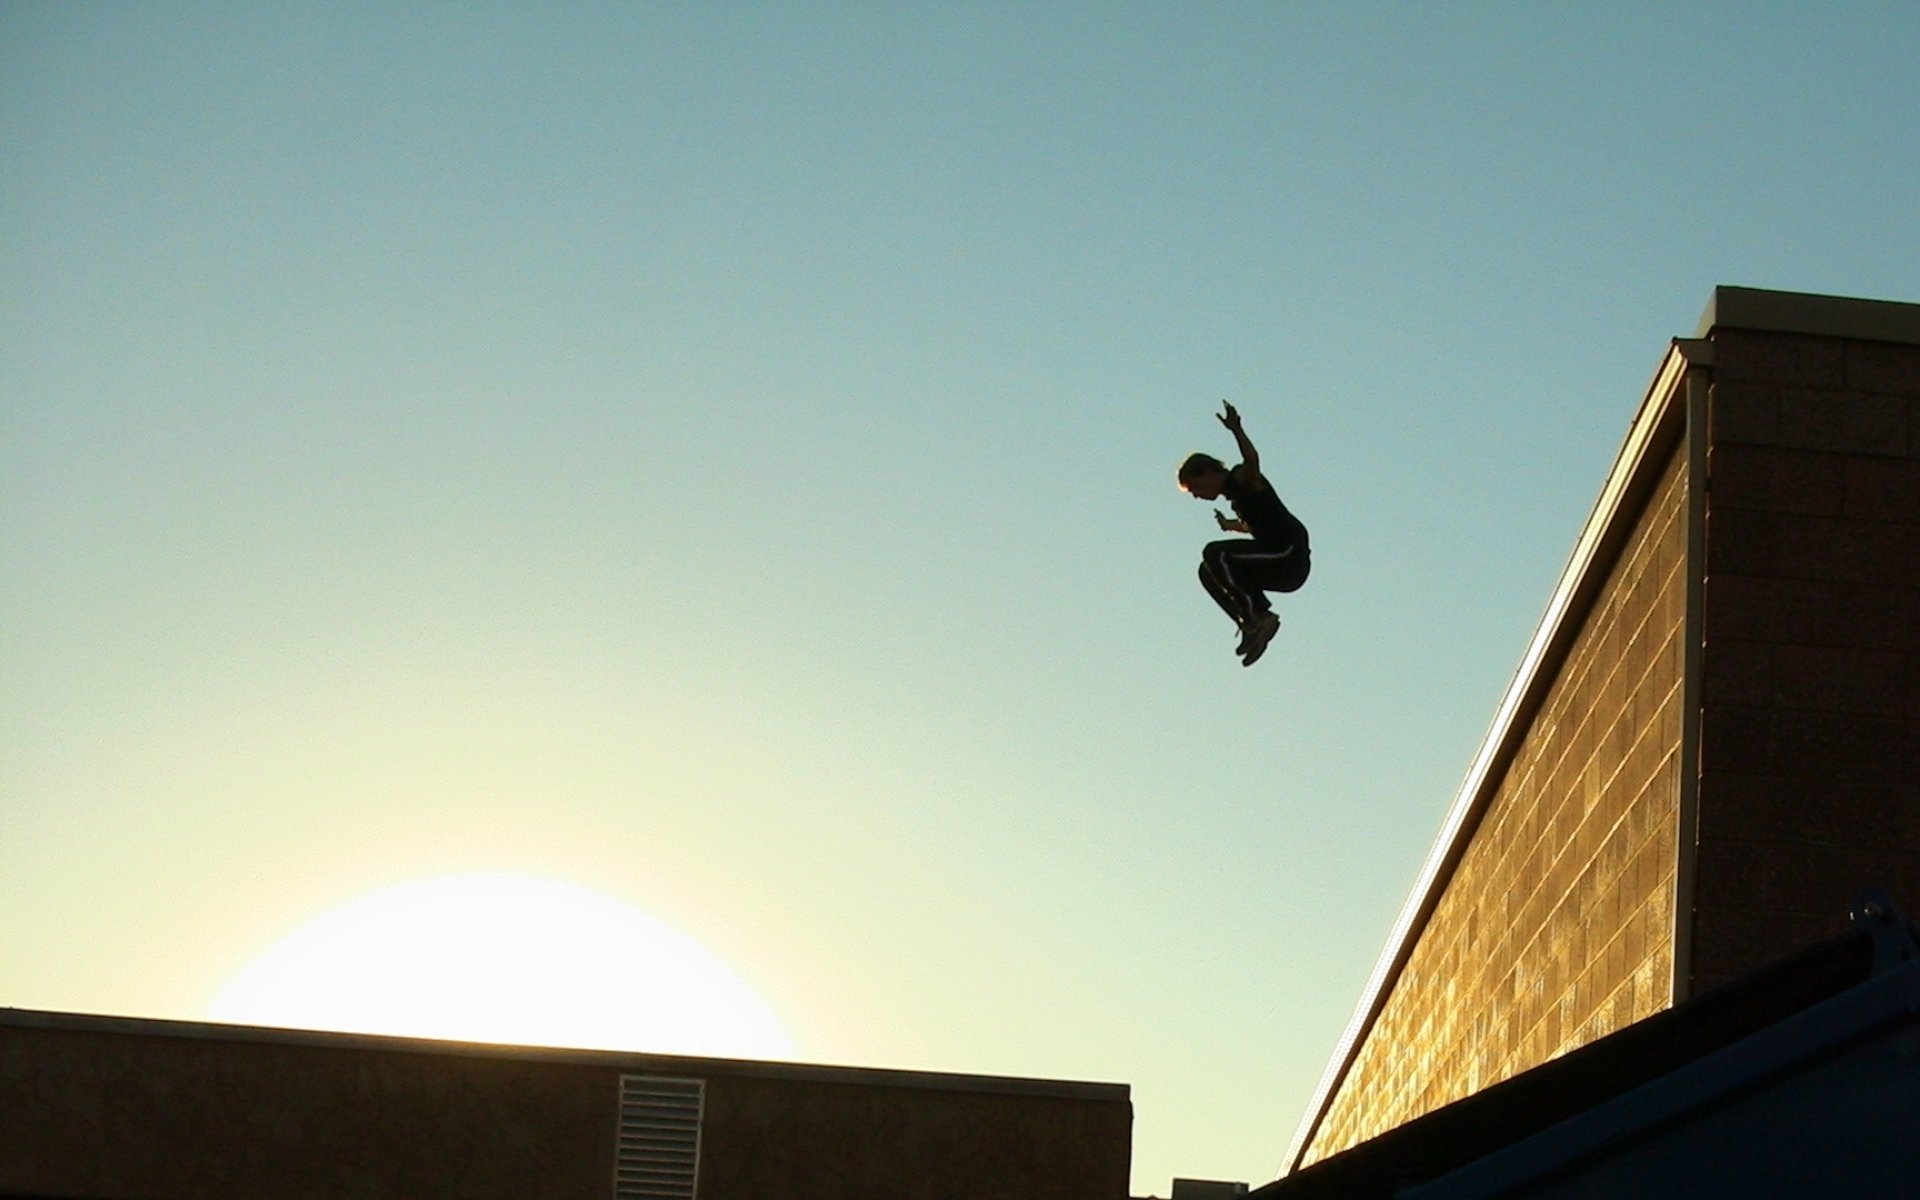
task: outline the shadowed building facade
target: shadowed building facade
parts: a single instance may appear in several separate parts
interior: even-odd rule
[[[1675,340],[1662,362],[1538,629],[1288,1154],[1289,1171],[1315,1163],[1667,1009],[1835,932],[1862,887],[1881,886],[1908,912],[1920,903],[1920,498],[1920,306],[1735,288],[1718,288],[1695,338]]]
[[[1114,1200],[1127,1194],[1132,1109],[1126,1086],[494,1045],[0,1010],[0,1198],[119,1200],[293,1200],[347,1197],[582,1200],[959,1200],[1002,1195],[1048,1200]]]

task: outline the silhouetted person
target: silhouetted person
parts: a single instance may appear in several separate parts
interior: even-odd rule
[[[1235,511],[1232,519],[1214,509],[1219,528],[1250,536],[1210,542],[1203,549],[1199,578],[1210,595],[1235,622],[1241,633],[1237,652],[1246,666],[1260,658],[1280,624],[1265,593],[1291,593],[1305,583],[1310,570],[1309,534],[1303,523],[1289,511],[1260,469],[1259,454],[1246,435],[1235,407],[1227,402],[1217,419],[1234,435],[1242,461],[1230,469],[1214,457],[1197,452],[1185,460],[1177,474],[1181,488],[1196,499],[1210,502],[1224,497]]]

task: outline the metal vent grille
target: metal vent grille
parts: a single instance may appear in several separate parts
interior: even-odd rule
[[[695,1200],[704,1081],[625,1075],[621,1076],[614,1200]]]

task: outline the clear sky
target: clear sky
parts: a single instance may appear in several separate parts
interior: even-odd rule
[[[1909,4],[10,4],[0,14],[0,1005],[202,1019],[223,987],[304,922],[382,890],[442,876],[502,872],[623,901],[702,947],[767,1002],[806,1061],[1129,1082],[1136,1102],[1135,1189],[1165,1193],[1170,1176],[1270,1179],[1671,336],[1689,334],[1716,283],[1920,301],[1920,22]],[[1315,572],[1265,660],[1248,670],[1193,576],[1210,511],[1173,487],[1181,456],[1233,448],[1211,414],[1232,399],[1284,495],[1314,531]]]

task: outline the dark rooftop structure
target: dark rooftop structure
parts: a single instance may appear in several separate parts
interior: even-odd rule
[[[1259,1200],[1478,1200],[1494,1197],[1898,1197],[1920,1195],[1920,950],[1913,926],[1893,912],[1883,894],[1870,893],[1856,905],[1851,930],[1314,1164],[1250,1194]]]
[[[0,1009],[0,1200],[336,1200],[345,1196],[417,1200],[962,1200],[1001,1195],[1029,1200],[1115,1200],[1127,1193],[1132,1107],[1126,1085],[501,1045]]]

